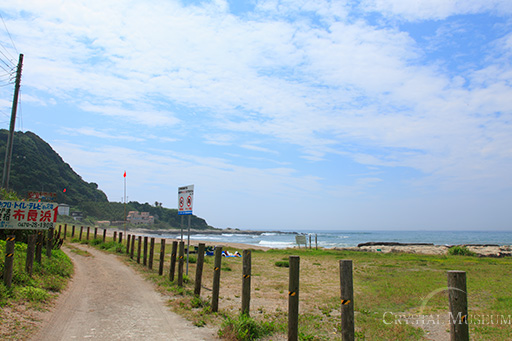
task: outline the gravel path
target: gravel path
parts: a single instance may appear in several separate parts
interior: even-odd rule
[[[80,255],[66,248],[62,248],[73,261],[75,268],[75,274],[66,292],[61,295],[57,301],[55,310],[48,314],[41,330],[32,340],[66,340],[79,339],[112,340],[130,339],[137,340],[211,340],[218,339],[213,329],[196,327],[178,315],[172,312],[165,305],[165,298],[154,290],[151,284],[147,282],[131,268],[120,261],[115,255],[101,252],[90,247],[81,245],[76,247],[89,252],[88,256]]]

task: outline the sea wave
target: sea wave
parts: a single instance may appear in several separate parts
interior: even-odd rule
[[[267,241],[261,240],[258,245],[273,248],[285,248],[293,246],[295,244],[292,242],[274,241]]]

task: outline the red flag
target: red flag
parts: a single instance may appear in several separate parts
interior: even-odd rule
[[[125,170],[123,177],[127,178],[126,177],[126,172]]]

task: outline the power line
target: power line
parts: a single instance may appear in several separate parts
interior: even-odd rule
[[[16,52],[17,52],[18,55],[19,53],[14,42],[6,25],[3,17],[0,12],[0,18],[1,18],[4,25],[6,31]]]
[[[3,62],[9,66],[15,68],[13,67],[17,67],[15,66],[13,59],[8,57],[11,55],[4,46],[0,42],[0,46],[2,46],[9,56],[6,56],[0,49],[0,53],[6,58],[9,63],[7,63],[2,57],[2,62]]]

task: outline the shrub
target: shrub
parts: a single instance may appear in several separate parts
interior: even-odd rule
[[[249,340],[256,340],[268,335],[271,335],[275,329],[273,322],[259,322],[245,314],[240,314],[236,320],[230,317],[226,317],[219,330],[218,335],[223,338],[242,341]]]
[[[284,267],[289,268],[289,261],[277,261],[276,263],[275,261],[275,266],[280,267]]]
[[[465,246],[452,246],[448,251],[449,254],[451,255],[470,256],[476,256],[476,253],[475,253],[471,251]]]
[[[26,299],[33,302],[41,302],[46,300],[51,296],[44,290],[39,288],[31,287],[33,286],[28,286],[26,287],[19,287],[17,291],[18,297]]]

